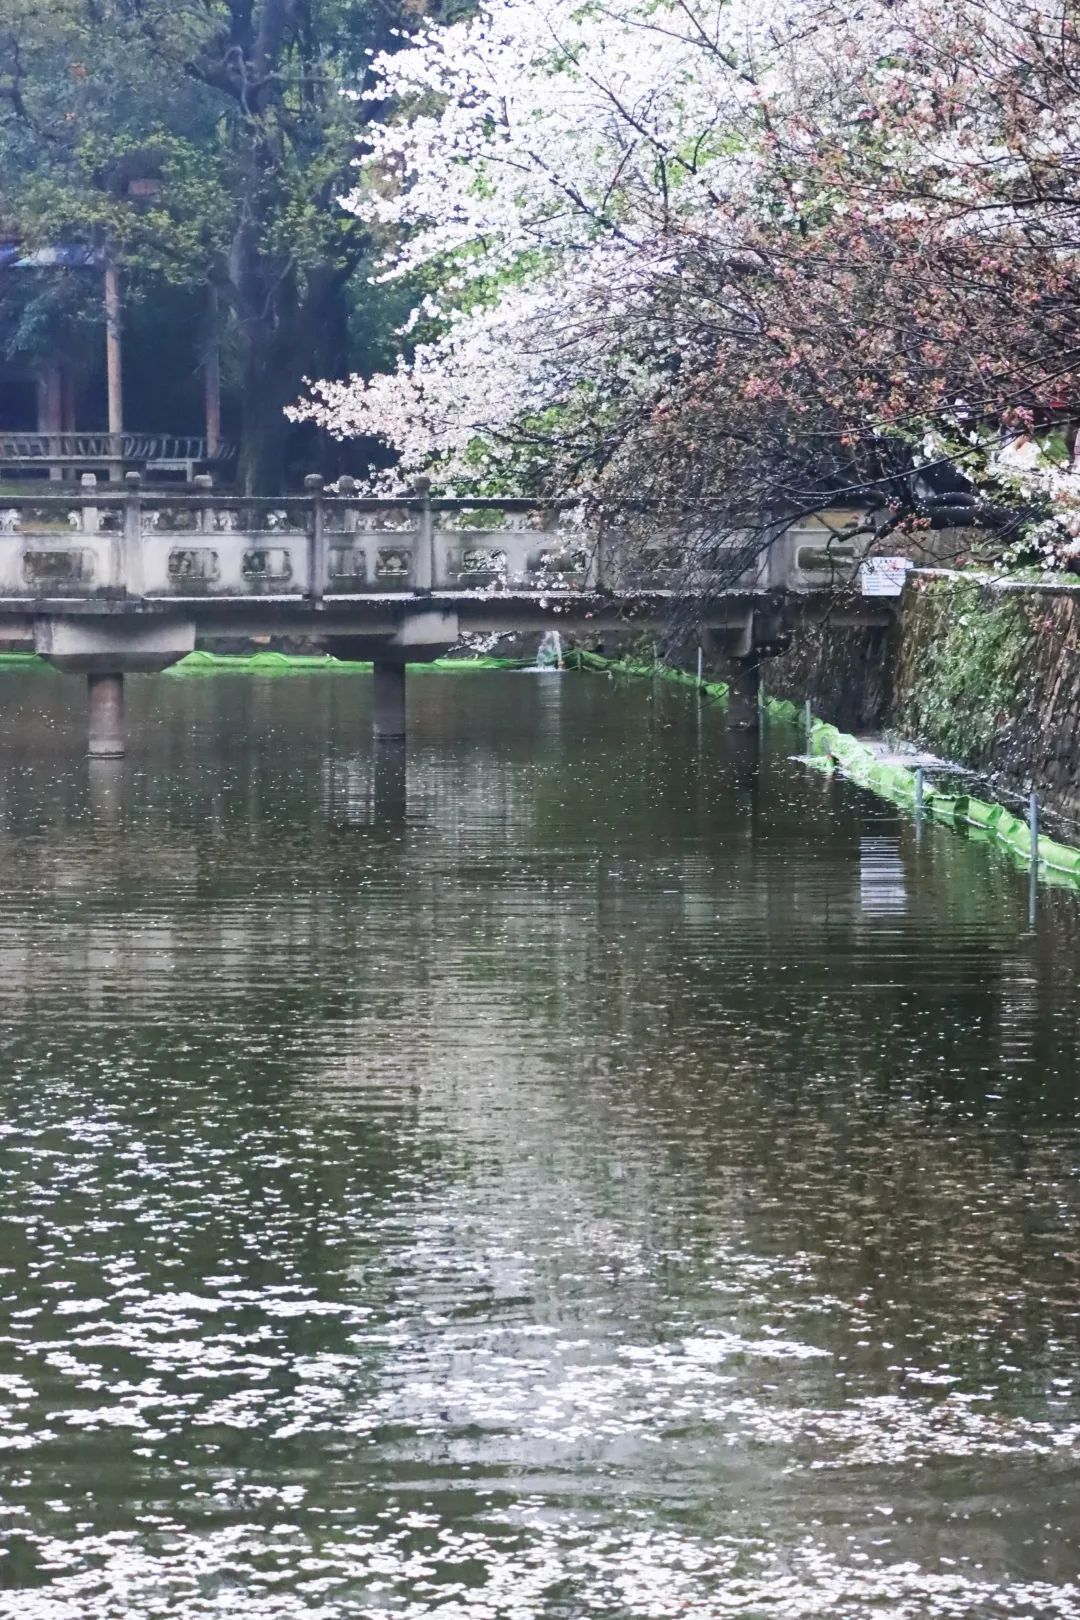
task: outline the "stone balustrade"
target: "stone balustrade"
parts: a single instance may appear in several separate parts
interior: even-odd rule
[[[313,477],[303,495],[271,499],[221,496],[202,478],[194,493],[146,494],[137,475],[128,475],[123,493],[84,474],[78,496],[43,495],[0,504],[0,598],[137,596],[162,601],[274,597],[312,601],[421,592],[614,592],[684,588],[684,546],[671,534],[629,547],[612,531],[601,534],[582,526],[569,502],[544,506],[522,500],[408,498],[397,501],[360,498],[346,488],[329,495]],[[850,551],[827,547],[828,531],[816,519],[782,536],[770,550],[743,567],[739,539],[715,550],[714,567],[696,572],[692,588],[702,592],[718,586],[742,591],[821,590],[824,570],[835,584],[850,579],[854,568]]]
[[[0,645],[31,648],[61,670],[86,676],[90,697],[90,753],[105,758],[123,753],[123,678],[166,668],[207,638],[300,636],[342,655],[374,662],[374,729],[380,741],[405,735],[405,668],[438,657],[470,630],[494,637],[556,626],[656,630],[670,623],[674,599],[696,598],[699,638],[733,662],[732,688],[746,717],[754,718],[759,661],[785,644],[794,618],[835,609],[835,586],[851,580],[856,560],[835,543],[835,526],[816,518],[783,534],[764,552],[741,539],[692,545],[692,536],[659,531],[648,539],[585,526],[572,503],[485,498],[449,499],[418,494],[395,500],[363,499],[346,479],[331,493],[312,475],[302,495],[270,499],[222,496],[203,475],[190,493],[146,492],[138,475],[129,472],[121,489],[84,474],[78,495],[42,495],[0,503]]]

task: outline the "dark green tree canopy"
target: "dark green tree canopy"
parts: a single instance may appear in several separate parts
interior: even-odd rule
[[[304,373],[337,375],[345,365],[351,305],[369,243],[360,224],[335,204],[349,184],[357,137],[372,107],[341,92],[361,84],[369,51],[384,48],[420,14],[405,0],[383,6],[375,0],[47,0],[0,0],[0,166],[7,180],[0,201],[0,231],[38,247],[64,240],[109,248],[124,269],[127,297],[150,301],[165,287],[213,290],[199,305],[222,328],[232,359],[242,418],[242,476],[247,487],[275,488],[286,460],[284,406],[296,396]],[[57,341],[57,327],[85,310],[91,291],[44,279],[8,298],[7,340],[26,351]]]

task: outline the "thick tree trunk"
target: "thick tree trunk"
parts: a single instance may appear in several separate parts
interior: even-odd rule
[[[247,494],[276,494],[284,491],[289,471],[289,447],[297,435],[284,410],[301,396],[304,376],[340,374],[348,330],[344,296],[347,275],[338,268],[330,266],[310,272],[305,297],[299,298],[290,284],[285,286],[271,321],[251,321],[242,325],[244,356],[241,445],[238,478],[240,488]]]
[[[296,396],[290,366],[282,352],[282,345],[271,337],[262,340],[249,332],[245,350],[238,484],[244,494],[271,495],[282,493],[286,483],[290,425],[284,413],[286,407]]]
[[[272,495],[284,490],[286,477],[286,449],[289,427],[283,408],[296,396],[289,353],[297,303],[294,279],[263,258],[250,225],[236,235],[231,256],[232,291],[237,315],[242,357],[241,437],[238,470],[238,485],[245,494]]]

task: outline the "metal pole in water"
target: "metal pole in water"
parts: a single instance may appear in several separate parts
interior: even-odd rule
[[[914,794],[914,808],[916,817],[921,817],[923,812],[924,792],[924,774],[923,767],[918,766],[915,771]]]
[[[812,752],[812,744],[813,720],[810,700],[806,699],[804,705],[804,724],[806,751],[808,755]]]
[[[1033,871],[1037,873],[1038,859],[1039,813],[1037,795],[1034,789],[1030,791],[1029,798],[1029,814],[1028,819],[1031,849],[1031,861]]]
[[[699,643],[697,650],[697,682],[699,690],[703,684],[703,649]]]

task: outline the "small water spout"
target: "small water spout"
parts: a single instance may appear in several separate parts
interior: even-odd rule
[[[537,653],[535,669],[563,671],[563,651],[560,633],[556,631],[548,631],[544,635],[540,643]]]

